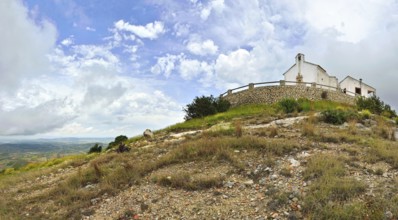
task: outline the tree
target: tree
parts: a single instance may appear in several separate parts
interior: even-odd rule
[[[215,98],[212,96],[203,96],[199,97],[196,97],[191,104],[188,104],[184,110],[186,114],[185,116],[185,120],[189,120],[195,118],[201,118],[206,116],[215,114],[219,112],[223,112],[227,111],[230,107],[230,103],[226,100],[219,98]]]
[[[118,146],[119,144],[124,142],[128,140],[128,137],[124,135],[120,135],[116,137],[114,141],[113,141],[108,144],[107,150],[113,148],[114,146]]]
[[[94,153],[98,153],[102,151],[102,146],[100,146],[97,142],[93,147],[92,146],[88,152],[88,154]]]
[[[379,97],[378,97],[374,95],[372,96],[367,98],[363,97],[359,97],[356,102],[358,109],[361,110],[367,109],[368,110],[374,114],[381,115],[385,116],[389,118],[393,118],[397,116],[396,112],[392,109],[390,105],[386,104],[382,101],[381,101]]]

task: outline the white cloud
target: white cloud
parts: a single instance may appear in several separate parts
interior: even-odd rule
[[[217,12],[217,13],[221,13],[223,10],[225,6],[224,5],[224,0],[211,0],[206,7],[204,7],[201,11],[200,16],[202,20],[207,20],[213,10]]]
[[[85,29],[88,31],[95,32],[96,30],[97,29],[87,26]]]
[[[2,0],[0,3],[0,28],[1,32],[0,37],[0,77],[1,85],[0,92],[11,92],[17,88],[22,80],[28,78],[44,74],[48,71],[49,65],[46,55],[54,46],[56,38],[56,31],[54,26],[49,22],[44,20],[37,22],[28,17],[28,11],[19,0]]]
[[[62,45],[67,47],[73,44],[74,42],[74,36],[70,36],[72,37],[69,37],[61,41],[61,43]]]
[[[318,1],[314,2],[312,1],[306,5],[305,14],[306,21],[314,28],[320,32],[327,32],[334,33],[336,38],[341,41],[356,43],[364,39],[375,30],[379,29],[381,24],[386,22],[387,20],[385,16],[393,11],[388,6],[393,4],[394,1],[389,0],[383,1],[365,1],[357,0],[351,1],[349,7],[346,1],[342,0],[337,0],[335,1]],[[326,8],[328,10],[319,10]]]
[[[207,55],[212,55],[216,54],[218,50],[218,46],[214,44],[215,43],[211,40],[209,40],[201,41],[197,39],[192,39],[194,40],[190,40],[187,45],[187,48],[192,54],[204,56]]]
[[[157,58],[157,63],[153,66],[151,68],[151,72],[158,75],[161,74],[163,74],[167,79],[171,74],[173,70],[174,70],[176,66],[176,62],[180,60],[184,55],[183,54],[177,55],[172,55],[168,54],[165,56]]]
[[[152,40],[158,38],[161,34],[165,33],[165,30],[163,22],[157,21],[149,23],[144,26],[138,25],[133,25],[128,23],[123,20],[120,20],[115,23],[115,28],[120,31],[125,31],[130,32],[136,35],[141,38],[147,38]]]
[[[70,120],[76,117],[70,109],[67,102],[63,100],[54,100],[45,102],[37,106],[32,108],[26,107],[20,107],[16,108],[11,111],[5,111],[0,109],[0,135],[31,135],[39,133],[44,133],[60,127]]]
[[[210,75],[213,71],[213,67],[207,63],[205,62],[192,59],[188,59],[182,58],[181,60],[180,58],[179,72],[181,77],[185,80],[191,80],[196,77],[197,77],[201,74],[204,74],[204,76]]]

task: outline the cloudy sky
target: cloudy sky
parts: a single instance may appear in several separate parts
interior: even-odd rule
[[[294,62],[295,55],[300,52],[305,54],[308,61],[319,64],[331,74],[337,76],[341,80],[347,75],[362,79],[366,83],[376,87],[378,95],[387,103],[398,109],[398,4],[398,0],[344,0],[326,1],[250,0],[90,0],[0,0],[0,137],[98,137],[102,136],[111,137],[122,134],[132,136],[139,134],[147,128],[158,129],[183,120],[182,108],[196,96],[222,93],[228,89],[254,82],[281,80],[283,74]]]

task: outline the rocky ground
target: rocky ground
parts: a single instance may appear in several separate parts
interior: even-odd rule
[[[220,161],[194,161],[175,164],[158,169],[145,176],[141,182],[128,187],[116,195],[103,194],[90,200],[91,205],[80,210],[82,215],[82,219],[233,219],[304,219],[309,217],[303,212],[304,199],[311,188],[312,180],[305,179],[303,174],[309,159],[314,155],[325,154],[346,158],[345,169],[346,176],[352,177],[366,185],[366,190],[355,200],[364,201],[370,197],[396,193],[398,184],[398,170],[385,161],[380,161],[373,163],[360,159],[367,149],[355,148],[356,144],[343,141],[339,143],[319,141],[303,136],[301,127],[304,120],[308,120],[307,115],[279,120],[274,120],[269,123],[244,123],[242,127],[245,135],[252,135],[275,140],[294,140],[299,147],[285,155],[273,157],[273,165],[268,165],[270,159],[253,150],[233,150],[233,156],[243,164],[243,169],[239,170],[229,163]],[[12,188],[4,189],[1,193],[13,193],[17,195],[15,199],[20,201],[44,193],[61,181],[85,168],[69,166],[57,169],[37,177],[33,180],[27,180],[16,185]],[[205,132],[230,127],[231,123],[221,123],[205,131],[199,130],[177,133],[168,133],[156,134],[153,140],[140,140],[130,145],[138,151],[151,152],[154,158],[158,158],[170,151],[175,145]],[[154,179],[158,176],[165,176],[170,177],[179,172],[188,172],[193,176],[221,176],[223,180],[220,186],[207,189],[195,190],[186,190],[158,184]],[[322,124],[316,129],[323,132],[333,131],[337,129],[347,129],[348,125],[336,126]],[[396,219],[398,214],[385,209],[384,214],[386,219]],[[97,184],[87,184],[82,190],[96,190]],[[270,137],[267,132],[270,127],[277,129],[277,134]],[[370,130],[368,126],[356,125],[358,132]],[[32,212],[42,210],[33,204],[28,206]],[[22,218],[29,219],[30,213],[25,210]],[[172,147],[159,148],[166,145]]]

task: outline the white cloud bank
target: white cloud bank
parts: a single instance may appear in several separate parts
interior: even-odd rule
[[[1,84],[0,92],[12,92],[16,90],[23,79],[40,75],[46,73],[49,69],[49,64],[46,58],[46,54],[51,51],[55,43],[56,37],[56,29],[52,24],[45,20],[39,21],[35,21],[30,18],[27,10],[19,0],[2,0],[0,3],[0,79]]]

